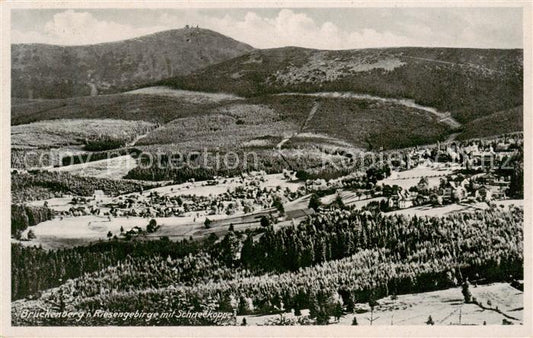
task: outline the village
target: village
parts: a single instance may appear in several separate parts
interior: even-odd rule
[[[324,209],[345,208],[374,208],[381,212],[390,212],[422,215],[432,215],[471,209],[485,209],[497,202],[521,203],[511,190],[514,169],[511,159],[517,155],[523,146],[521,135],[511,135],[488,140],[480,140],[463,143],[456,142],[402,150],[400,160],[394,160],[334,179],[298,179],[295,172],[286,170],[278,174],[268,174],[263,171],[253,171],[234,177],[215,177],[211,180],[169,185],[119,196],[108,196],[98,189],[89,197],[65,196],[44,201],[33,201],[30,205],[47,207],[54,210],[55,218],[25,231],[21,237],[28,245],[42,237],[62,237],[55,229],[64,229],[67,219],[80,218],[78,227],[86,225],[90,240],[111,238],[154,237],[168,236],[173,238],[202,237],[214,232],[220,234],[230,226],[241,226],[240,230],[259,227],[267,224],[294,225],[309,215]],[[69,236],[69,231],[64,231],[64,236]],[[188,227],[190,231],[182,230]]]

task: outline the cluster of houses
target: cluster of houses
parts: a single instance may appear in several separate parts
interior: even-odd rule
[[[95,215],[113,217],[144,217],[148,218],[163,217],[180,217],[192,213],[198,217],[205,215],[230,215],[240,212],[247,213],[272,207],[275,200],[284,202],[293,200],[306,194],[304,188],[294,191],[280,186],[272,187],[261,187],[266,173],[258,172],[242,174],[236,185],[227,189],[224,193],[206,196],[191,194],[175,194],[172,188],[170,193],[161,194],[156,191],[141,192],[112,198],[104,195],[102,191],[97,190],[91,198],[74,197],[71,202],[72,206],[69,210],[61,212],[60,216],[74,216]],[[217,184],[222,178],[204,182],[207,186]]]
[[[393,152],[395,156],[396,160],[393,166],[399,169],[409,169],[415,167],[420,164],[426,164],[434,162],[443,163],[455,163],[460,164],[469,169],[480,169],[497,166],[514,154],[523,147],[523,135],[519,133],[496,137],[492,139],[479,139],[460,142],[455,141],[444,143],[437,142],[436,145],[424,147],[415,147]]]
[[[400,164],[400,169],[408,169],[423,163],[430,166],[434,163],[458,163],[467,173],[471,170],[472,174],[458,175],[451,175],[441,180],[439,187],[429,188],[427,178],[422,178],[417,185],[407,190],[401,189],[392,189],[393,193],[387,197],[387,204],[389,209],[402,209],[424,204],[439,205],[454,203],[488,202],[507,198],[507,192],[510,185],[511,176],[502,176],[496,174],[497,169],[505,165],[507,160],[517,153],[523,146],[523,138],[521,134],[514,134],[482,140],[473,140],[465,142],[452,142],[443,144],[439,143],[433,147],[409,149]]]
[[[453,162],[462,163],[468,169],[477,169],[498,166],[517,151],[522,145],[523,140],[520,138],[512,138],[508,138],[497,140],[491,142],[482,140],[472,141],[466,144],[453,142],[448,144],[438,144],[436,149],[435,160],[439,162]]]
[[[305,185],[305,189],[308,191],[321,191],[334,189],[351,188],[363,188],[367,186],[366,175],[362,172],[354,172],[350,174],[336,179],[327,180],[320,178],[314,179],[310,179],[306,180]]]
[[[506,192],[510,184],[510,177],[498,177],[490,172],[486,174],[479,174],[466,178],[461,175],[451,175],[442,179],[439,186],[431,188],[429,187],[427,178],[421,178],[417,185],[407,190],[399,188],[392,189],[393,193],[387,198],[387,204],[389,209],[403,209],[415,206],[428,204],[436,206],[454,203],[490,202],[494,200],[507,199]]]
[[[142,192],[111,198],[104,195],[102,191],[96,191],[92,198],[73,198],[71,208],[62,214],[71,216],[100,215],[111,217],[176,217],[194,214],[198,217],[208,215],[231,215],[239,212],[248,213],[273,207],[274,203],[291,201],[312,192],[344,189],[356,191],[358,197],[364,196],[369,197],[384,196],[388,209],[403,209],[421,205],[442,205],[452,203],[488,202],[507,198],[506,193],[510,185],[510,176],[505,176],[496,170],[511,156],[522,148],[523,142],[521,135],[509,135],[491,140],[469,141],[465,143],[455,142],[422,148],[412,148],[403,150],[402,160],[394,170],[402,170],[424,163],[428,165],[445,162],[459,163],[463,170],[441,178],[440,184],[430,187],[427,177],[422,177],[416,185],[404,190],[397,186],[389,187],[371,184],[365,172],[354,172],[346,176],[331,180],[319,179],[308,180],[296,191],[292,191],[287,188],[263,186],[267,175],[264,171],[245,173],[233,179],[235,184],[227,189],[224,193],[206,196],[177,194],[172,191],[161,195],[158,191]],[[289,181],[296,180],[295,172],[284,170],[282,176]],[[216,178],[203,184],[208,186],[225,183],[225,178]],[[485,166],[487,157],[492,162],[490,167]]]

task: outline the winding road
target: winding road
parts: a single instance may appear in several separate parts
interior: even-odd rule
[[[319,92],[317,93],[283,93],[277,95],[291,95],[321,97],[332,98],[351,99],[368,100],[392,103],[411,108],[422,110],[430,113],[438,117],[440,122],[444,123],[455,129],[461,127],[461,124],[451,116],[450,112],[441,112],[434,108],[417,104],[413,99],[407,99],[387,98],[365,94],[361,94],[349,92]]]

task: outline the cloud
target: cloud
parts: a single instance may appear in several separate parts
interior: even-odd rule
[[[23,32],[15,30],[12,31],[12,43],[28,43],[35,42],[64,45],[75,45],[90,44],[122,40],[156,32],[166,29],[162,26],[141,27],[137,28],[130,25],[125,25],[110,21],[99,20],[90,13],[71,10],[66,11],[55,14],[52,19],[46,23],[42,32],[28,31],[30,32]]]
[[[377,47],[415,45],[419,42],[406,36],[399,35],[389,31],[379,31],[367,28],[356,31],[346,31],[329,21],[319,23],[305,13],[298,13],[289,9],[281,9],[275,17],[263,17],[252,11],[247,12],[241,19],[228,15],[221,17],[212,17],[195,14],[187,17],[190,21],[198,24],[202,27],[211,29],[258,48],[273,48],[287,46],[327,49],[348,49]],[[183,25],[183,18],[164,13],[159,21],[169,24],[179,22]]]
[[[414,9],[371,11],[353,9],[348,13],[341,9],[336,21],[322,19],[319,10],[304,10],[282,9],[276,12],[255,10],[222,13],[196,10],[178,11],[166,11],[158,13],[141,26],[134,19],[129,21],[122,17],[118,20],[101,20],[88,11],[67,10],[56,14],[44,25],[42,31],[28,31],[12,30],[12,43],[35,42],[66,45],[79,45],[122,40],[169,29],[181,28],[188,24],[208,28],[258,48],[270,48],[290,46],[325,49],[349,49],[378,47],[427,46],[497,48],[521,47],[521,30],[510,24],[516,20],[516,12],[500,13],[503,11],[487,9],[467,11],[459,9]]]
[[[69,10],[55,14],[52,19],[45,24],[42,32],[31,31],[25,32],[17,30],[12,30],[12,43],[44,43],[66,45],[75,45],[90,44],[122,40],[173,28],[180,28],[187,24],[192,24],[211,29],[258,48],[271,48],[287,46],[293,46],[326,49],[347,49],[371,47],[398,46],[416,43],[404,36],[399,36],[391,32],[381,32],[371,29],[364,29],[360,31],[350,32],[341,29],[333,23],[328,21],[320,24],[308,15],[287,9],[282,9],[273,17],[263,17],[252,11],[247,12],[241,19],[228,15],[220,17],[191,12],[184,16],[173,15],[166,13],[161,14],[155,26],[140,27],[103,20],[99,20],[92,14],[88,12]]]

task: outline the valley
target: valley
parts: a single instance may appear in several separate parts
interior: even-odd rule
[[[14,326],[369,325],[524,325],[524,201],[523,53],[521,49],[429,48],[410,47],[327,50],[293,47],[258,49],[213,31],[188,25],[182,28],[117,42],[79,46],[12,44],[11,169],[11,313]],[[177,311],[223,314],[214,318],[166,317],[117,321],[107,317],[89,316],[77,322],[72,318],[29,318],[23,314],[32,311],[91,313],[98,310],[123,313]]]

